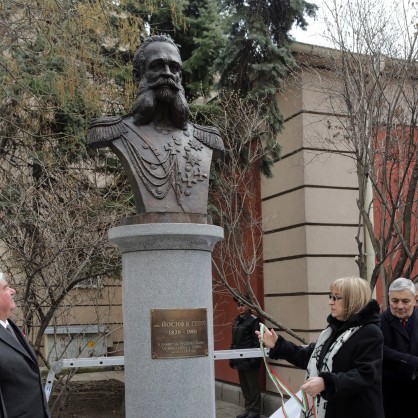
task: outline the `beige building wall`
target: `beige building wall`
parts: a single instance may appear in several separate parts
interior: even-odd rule
[[[120,281],[107,280],[97,288],[82,287],[73,289],[66,299],[61,307],[54,317],[47,332],[44,337],[45,353],[52,352],[52,356],[60,352],[63,347],[68,347],[64,358],[73,357],[75,353],[80,352],[75,357],[87,357],[101,355],[123,355],[123,324],[122,301],[122,289]],[[51,345],[56,345],[55,351]],[[99,332],[94,331],[98,326]]]
[[[90,286],[86,285],[77,287],[70,291],[57,309],[44,334],[41,345],[42,354],[49,364],[63,358],[78,358],[102,356],[123,356],[124,341],[122,299],[122,281],[109,279],[96,286]],[[15,298],[17,302],[17,309],[13,312],[11,317],[34,345],[39,328],[39,324],[35,322],[31,324],[30,334],[21,326],[24,322],[23,313],[19,306],[19,287],[12,285],[18,292]]]
[[[332,75],[319,68],[312,70],[304,70],[292,79],[286,91],[278,96],[279,104],[285,118],[284,130],[279,139],[282,149],[282,159],[275,163],[272,178],[262,180],[262,208],[264,227],[264,287],[266,311],[310,342],[315,341],[319,333],[326,325],[326,318],[329,314],[328,297],[330,283],[336,278],[351,275],[359,275],[355,259],[357,253],[355,237],[357,230],[358,212],[356,206],[357,184],[354,160],[350,156],[350,151],[337,142],[340,132],[338,128],[341,111],[336,96],[331,102],[325,88],[333,83]],[[304,371],[297,370],[283,361],[276,361],[277,372],[296,391],[303,381]],[[274,390],[272,383],[267,379],[267,390]],[[345,153],[335,153],[339,150]]]
[[[53,317],[43,336],[42,350],[47,362],[53,362],[60,358],[91,357],[107,355],[112,356],[118,356],[123,355],[124,342],[122,300],[122,281],[108,279],[95,286],[84,285],[74,288],[68,294]],[[19,327],[23,322],[23,313],[19,306],[19,292],[16,297],[18,306],[11,316]],[[32,323],[33,328],[28,336],[33,344],[39,328],[38,323]]]

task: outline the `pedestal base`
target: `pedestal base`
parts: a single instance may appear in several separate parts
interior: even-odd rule
[[[213,348],[213,323],[211,253],[215,244],[223,238],[223,229],[217,226],[200,224],[142,224],[117,227],[109,230],[109,240],[118,247],[122,254],[125,375],[125,394],[126,418],[216,418]],[[207,311],[208,354],[200,357],[153,359],[151,347],[151,311],[167,309],[196,309],[204,307]]]

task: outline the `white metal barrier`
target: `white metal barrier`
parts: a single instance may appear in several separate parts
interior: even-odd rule
[[[83,358],[63,359],[52,363],[51,368],[48,374],[45,386],[45,393],[48,402],[52,391],[53,384],[55,379],[55,375],[63,369],[70,368],[98,367],[115,366],[124,366],[124,356],[115,356],[113,357],[99,357]],[[254,358],[263,357],[262,351],[258,348],[250,348],[252,349],[230,350],[219,350],[214,352],[214,360],[227,360],[231,359]],[[266,347],[265,352],[268,356],[268,350]]]

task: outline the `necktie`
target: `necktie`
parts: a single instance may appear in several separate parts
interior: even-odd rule
[[[7,325],[6,328],[7,331],[11,333],[15,341],[19,346],[20,347],[24,349],[24,351],[28,352],[28,350],[25,346],[21,341],[14,331],[10,325]]]
[[[407,320],[406,319],[402,319],[404,320],[401,320],[402,325],[405,329],[407,325]]]

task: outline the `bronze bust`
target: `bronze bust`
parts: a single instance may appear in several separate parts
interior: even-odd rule
[[[117,155],[126,172],[133,191],[136,206],[137,216],[124,223],[175,222],[184,222],[207,223],[207,209],[209,174],[212,157],[218,158],[222,156],[224,148],[219,132],[216,128],[197,125],[189,122],[189,110],[181,82],[181,61],[179,49],[170,37],[163,35],[155,35],[146,39],[136,51],[133,61],[133,76],[138,88],[133,110],[124,117],[113,116],[94,119],[91,124],[87,138],[88,145],[95,148],[108,147]]]

